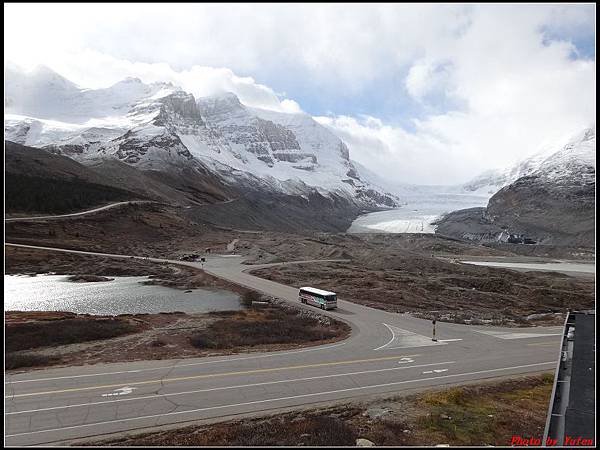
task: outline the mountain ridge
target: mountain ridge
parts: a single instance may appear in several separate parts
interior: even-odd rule
[[[521,177],[529,175],[541,169],[544,165],[551,164],[553,160],[558,158],[557,154],[564,154],[565,148],[577,148],[581,150],[578,154],[578,158],[582,161],[592,163],[595,167],[595,146],[592,150],[584,145],[576,145],[585,141],[587,136],[595,135],[595,124],[569,136],[552,145],[547,145],[530,156],[504,169],[494,169],[486,171],[482,173],[465,183],[461,185],[461,188],[468,192],[493,195],[506,186],[514,182]]]
[[[246,107],[234,94],[195,99],[193,95],[171,84],[159,83],[145,84],[138,79],[129,78],[103,89],[81,89],[61,77],[48,70],[40,77],[11,71],[6,91],[5,139],[66,155],[86,165],[97,159],[114,159],[149,170],[161,170],[161,166],[198,166],[223,179],[226,184],[276,190],[284,194],[305,195],[316,189],[321,195],[344,198],[362,208],[392,207],[397,205],[397,198],[362,180],[349,158],[349,150],[343,141],[305,114],[286,114]],[[30,99],[28,91],[16,87],[27,86],[33,92],[47,91],[38,105]]]
[[[574,135],[558,150],[528,158],[524,164],[517,165],[516,173],[522,169],[522,175],[499,190],[490,198],[487,207],[456,211],[447,215],[437,222],[437,233],[470,240],[489,242],[534,242],[542,244],[595,247],[595,157],[596,137],[595,126],[583,130]]]

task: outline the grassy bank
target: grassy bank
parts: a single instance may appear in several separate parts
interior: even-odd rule
[[[206,327],[208,328],[191,336],[191,342],[194,347],[201,349],[229,349],[316,342],[324,342],[332,340],[340,336],[349,335],[350,327],[342,322],[336,321],[323,316],[321,321],[316,315],[299,315],[297,310],[268,306],[250,310],[230,312],[216,312],[209,315],[220,318]]]
[[[62,363],[62,358],[58,355],[35,351],[39,349],[54,348],[93,341],[101,341],[140,332],[144,329],[144,324],[138,321],[123,317],[81,315],[63,312],[22,312],[6,311],[5,316],[5,370],[48,366]]]
[[[10,352],[22,350],[29,350],[41,347],[62,345],[110,338],[139,331],[140,326],[123,319],[110,317],[106,318],[95,318],[91,316],[79,316],[77,317],[46,321],[39,321],[11,324],[6,327],[5,351]]]
[[[5,366],[7,370],[58,365],[77,365],[98,363],[165,359],[221,355],[252,351],[272,351],[331,342],[348,337],[351,328],[346,324],[315,313],[307,313],[294,307],[270,303],[250,306],[243,310],[196,314],[174,313],[122,315],[118,317],[82,315],[60,312],[5,312],[5,335],[6,343]]]

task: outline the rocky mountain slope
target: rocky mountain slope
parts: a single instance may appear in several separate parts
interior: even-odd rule
[[[475,240],[493,241],[535,242],[542,244],[581,246],[591,247],[595,246],[595,217],[596,131],[593,127],[584,130],[571,138],[566,145],[553,153],[531,158],[516,166],[510,173],[525,173],[515,180],[502,188],[490,198],[487,208],[475,208],[451,213],[438,222],[437,233]]]
[[[67,157],[52,154],[40,149],[26,147],[10,142],[5,142],[5,212],[9,214],[16,213],[65,213],[104,203],[148,198],[142,194],[133,192],[111,182],[111,180]]]
[[[570,136],[562,142],[557,142],[552,145],[547,145],[540,149],[533,155],[524,159],[513,165],[503,169],[495,169],[484,172],[460,186],[461,190],[476,194],[478,193],[483,195],[487,194],[490,196],[522,177],[529,175],[541,169],[543,165],[547,164],[549,159],[552,159],[556,153],[569,146],[573,146],[573,142],[579,139],[575,136]],[[583,152],[579,152],[579,156],[585,159],[590,157],[583,154],[588,150],[584,150]],[[595,133],[595,127],[591,130]],[[582,132],[585,134],[587,130]]]
[[[510,184],[518,179],[535,171],[539,168],[541,164],[549,155],[545,153],[538,153],[506,169],[495,169],[484,172],[460,186],[464,191],[476,194],[488,195],[490,196],[494,194],[504,187]]]
[[[179,197],[176,201],[188,206],[209,203],[202,186],[230,193],[228,199],[243,197],[251,202],[274,196],[279,198],[298,197],[311,209],[310,198],[324,200],[314,204],[323,210],[330,208],[346,216],[344,223],[361,210],[395,206],[397,198],[362,180],[350,159],[349,150],[341,140],[306,114],[288,114],[246,107],[233,93],[198,99],[177,87],[167,83],[144,84],[140,79],[130,78],[104,89],[82,89],[47,68],[39,68],[29,74],[9,66],[5,72],[5,139],[67,156],[87,166],[119,162],[160,179],[162,183],[178,191],[185,190],[184,201]]]

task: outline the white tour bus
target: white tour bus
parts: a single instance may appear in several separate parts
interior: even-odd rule
[[[299,291],[299,300],[305,304],[309,304],[320,307],[322,309],[333,309],[337,307],[337,297],[335,293],[315,288],[309,287],[302,287]]]

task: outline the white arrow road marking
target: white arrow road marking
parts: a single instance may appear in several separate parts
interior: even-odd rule
[[[424,374],[439,373],[444,372],[449,370],[447,369],[435,369],[433,370],[421,372]]]
[[[399,364],[406,363],[411,363],[415,361],[411,358],[407,357],[402,357],[398,362]]]
[[[134,388],[127,386],[125,387],[119,388],[110,393],[108,393],[102,394],[102,397],[118,396],[123,395],[131,394],[135,388]]]

